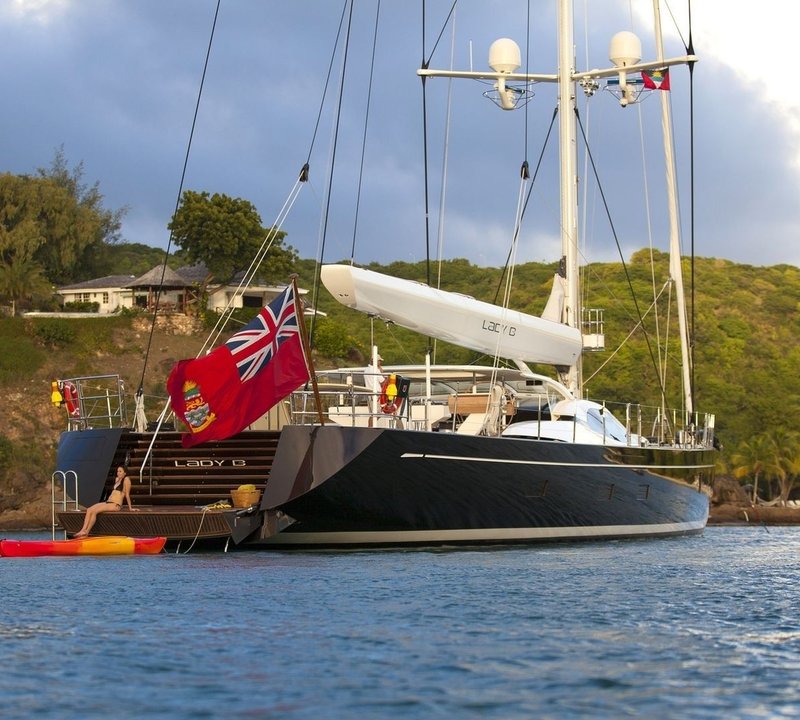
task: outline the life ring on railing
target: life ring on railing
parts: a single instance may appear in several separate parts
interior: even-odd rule
[[[395,414],[399,409],[402,403],[402,399],[399,396],[397,385],[397,375],[391,374],[386,377],[381,385],[381,390],[379,400],[382,412],[386,414]]]
[[[79,398],[77,387],[72,381],[63,381],[62,393],[68,413],[71,417],[80,417]]]

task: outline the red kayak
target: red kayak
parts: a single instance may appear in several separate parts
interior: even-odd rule
[[[161,552],[166,542],[166,537],[137,538],[120,536],[100,536],[61,540],[20,540],[4,539],[0,540],[0,556],[9,557],[69,556],[82,555],[94,556],[113,555],[156,554]]]

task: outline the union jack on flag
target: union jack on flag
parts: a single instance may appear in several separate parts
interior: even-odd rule
[[[300,335],[294,289],[292,285],[261,310],[257,316],[226,342],[236,366],[241,382],[244,383],[256,376],[273,358],[285,341]]]
[[[170,373],[167,384],[173,410],[189,431],[182,436],[182,447],[190,447],[212,440],[221,440],[231,437],[251,425],[308,379],[311,373],[305,354],[296,288],[293,283],[267,306],[248,324],[225,343],[200,358],[179,360]]]

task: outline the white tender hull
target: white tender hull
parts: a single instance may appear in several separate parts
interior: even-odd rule
[[[582,340],[578,329],[513,310],[509,310],[459,294],[435,289],[423,284],[345,265],[327,265],[322,268],[321,279],[328,290],[342,304],[368,314],[373,314],[411,330],[484,353],[529,362],[561,366],[573,365],[581,354]]]

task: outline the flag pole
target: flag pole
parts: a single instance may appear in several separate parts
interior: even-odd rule
[[[290,276],[295,299],[295,308],[298,315],[298,326],[300,330],[301,339],[307,367],[309,371],[313,391],[316,403],[320,425],[324,425],[324,417],[322,409],[322,404],[313,363],[306,329],[303,309],[298,290],[297,283],[298,274],[294,273]]]

